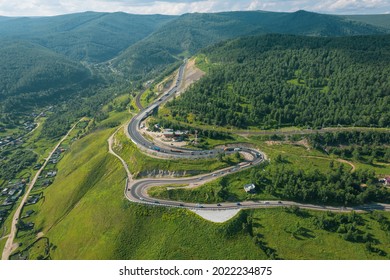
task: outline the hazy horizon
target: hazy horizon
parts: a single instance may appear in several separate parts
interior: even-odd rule
[[[337,15],[344,16],[342,15],[348,16],[381,15],[390,15],[390,13],[376,13],[368,14],[370,13],[362,14],[356,14],[349,13],[341,14],[322,12],[312,11],[300,9],[301,10],[287,11],[281,11],[259,10],[234,10],[226,11],[204,12],[191,12],[180,14],[172,14],[154,13],[146,14],[136,13],[121,11],[99,11],[89,10],[72,12],[59,14],[47,15],[17,15],[13,16],[0,14],[0,17],[11,18],[21,18],[26,17],[30,18],[49,17],[54,17],[59,16],[76,14],[91,13],[123,13],[137,15],[157,15],[176,16],[180,16],[185,14],[198,13],[208,13],[212,14],[230,12],[255,12],[278,13],[292,13],[300,11],[304,11],[309,12],[321,14]]]
[[[82,2],[75,0],[69,0],[65,2],[58,0],[33,0],[23,1],[23,3],[0,0],[0,16],[9,17],[31,17],[52,16],[79,13],[91,11],[96,12],[121,12],[133,14],[148,14],[181,15],[187,13],[212,13],[236,11],[253,11],[282,12],[294,12],[300,10],[304,10],[318,13],[342,15],[361,15],[384,14],[390,14],[390,1],[384,0],[325,0],[321,1],[299,0],[239,0],[190,0],[186,1],[182,0],[164,0],[160,1],[150,0],[138,1],[140,0],[87,0]]]

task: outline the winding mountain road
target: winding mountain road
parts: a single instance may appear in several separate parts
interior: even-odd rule
[[[341,212],[379,210],[390,211],[390,205],[378,203],[353,207],[339,207],[299,203],[291,201],[258,201],[228,202],[217,204],[210,204],[188,203],[177,201],[152,198],[148,194],[148,189],[154,186],[159,186],[171,184],[184,184],[196,187],[221,177],[250,168],[263,162],[266,158],[265,154],[255,149],[240,146],[234,147],[229,147],[228,151],[222,149],[204,150],[202,151],[176,147],[172,149],[166,146],[158,146],[151,141],[143,137],[139,131],[141,122],[151,115],[154,110],[174,96],[178,91],[182,80],[185,67],[185,62],[179,70],[175,85],[169,90],[159,99],[152,104],[145,108],[139,105],[140,112],[132,118],[127,126],[126,131],[127,136],[143,151],[158,157],[165,158],[177,158],[196,159],[216,156],[220,153],[227,154],[235,152],[245,153],[251,157],[238,165],[209,173],[191,177],[179,178],[162,178],[158,179],[152,178],[134,180],[125,161],[118,155],[112,149],[113,138],[116,132],[109,139],[109,148],[110,152],[120,159],[127,173],[127,179],[125,191],[125,195],[128,200],[137,203],[166,207],[176,207],[201,210],[223,210],[257,208],[297,206],[306,209],[337,212]]]

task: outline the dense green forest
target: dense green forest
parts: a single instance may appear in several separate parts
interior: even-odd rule
[[[113,61],[117,69],[135,78],[141,79],[146,75],[152,76],[171,63],[175,62],[179,57],[192,55],[202,48],[224,40],[246,35],[256,35],[270,33],[281,33],[316,36],[341,36],[390,33],[390,30],[337,16],[320,14],[303,11],[291,13],[283,13],[256,11],[230,12],[210,14],[185,14],[165,24],[150,36],[131,46]]]
[[[343,17],[350,20],[364,23],[379,27],[381,28],[390,29],[390,14],[384,14],[380,15],[355,15],[341,16]]]
[[[0,26],[0,39],[7,39],[22,40],[38,44],[56,52],[65,55],[71,59],[87,61],[93,63],[106,61],[113,58],[121,51],[149,35],[161,26],[175,17],[174,16],[154,15],[135,15],[123,13],[106,13],[86,12],[81,13],[49,17],[44,17],[2,18]]]
[[[349,158],[372,165],[375,159],[384,162],[390,162],[390,134],[386,132],[376,132],[343,131],[339,132],[320,134],[313,134],[308,136],[308,140],[314,148],[345,158]]]
[[[265,129],[286,126],[324,127],[342,125],[386,127],[390,125],[390,77],[390,36],[361,36],[334,38],[323,38],[282,35],[266,35],[234,40],[218,44],[203,51],[209,62],[209,74],[182,96],[168,104],[173,117],[187,123],[189,114],[194,114],[197,121],[214,125],[230,125],[242,128],[253,126]]]
[[[390,192],[384,187],[378,189],[376,176],[373,171],[365,170],[359,170],[353,173],[345,169],[342,164],[337,165],[331,162],[331,172],[325,173],[319,170],[315,170],[311,172],[300,169],[296,170],[285,165],[283,157],[281,156],[275,159],[275,164],[271,165],[265,172],[258,168],[251,171],[251,180],[256,183],[263,192],[281,197],[285,199],[326,204],[336,204],[341,205],[362,204],[372,202],[390,202]]]
[[[2,82],[0,88],[1,112],[19,112],[37,106],[44,106],[48,104],[52,104],[64,99],[78,91],[92,85],[101,83],[101,79],[94,77],[90,71],[80,63],[70,60],[43,47],[31,43],[17,42],[5,42],[0,48],[0,78]]]

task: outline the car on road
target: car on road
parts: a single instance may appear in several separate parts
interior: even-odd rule
[[[217,175],[215,173],[211,175],[214,177]]]
[[[154,200],[154,203],[159,204],[160,202],[156,200],[155,202]]]
[[[182,207],[185,205],[181,203],[181,204],[178,205]]]
[[[219,207],[222,205],[219,203],[216,205]]]
[[[239,202],[236,203],[237,206],[241,206],[241,203]]]
[[[198,180],[202,180],[204,178],[200,177],[202,178],[198,178]]]

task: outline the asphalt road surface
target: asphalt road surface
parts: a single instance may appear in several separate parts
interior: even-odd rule
[[[206,182],[211,181],[223,176],[244,170],[253,166],[261,163],[266,159],[266,155],[258,150],[242,146],[230,147],[226,149],[198,150],[193,150],[185,148],[172,148],[168,146],[159,146],[153,142],[143,137],[139,130],[141,122],[147,118],[162,104],[166,102],[174,96],[180,87],[183,77],[186,61],[180,68],[175,85],[152,104],[144,108],[139,104],[140,94],[137,103],[141,111],[134,117],[130,121],[127,128],[130,139],[139,147],[157,155],[164,156],[168,155],[171,158],[177,158],[196,159],[210,157],[216,157],[219,153],[228,154],[237,152],[249,154],[251,158],[235,166],[226,168],[218,171],[192,177],[161,179],[146,179],[134,180],[129,176],[126,184],[125,195],[127,199],[134,202],[159,206],[172,207],[179,207],[191,209],[218,210],[256,208],[276,207],[297,206],[303,208],[317,210],[341,212],[346,211],[362,211],[379,210],[390,211],[390,204],[374,204],[351,207],[338,207],[298,203],[291,201],[257,201],[229,202],[214,204],[187,203],[183,202],[151,198],[147,193],[148,189],[154,186],[160,186],[170,184],[180,184],[190,185],[196,187]]]

